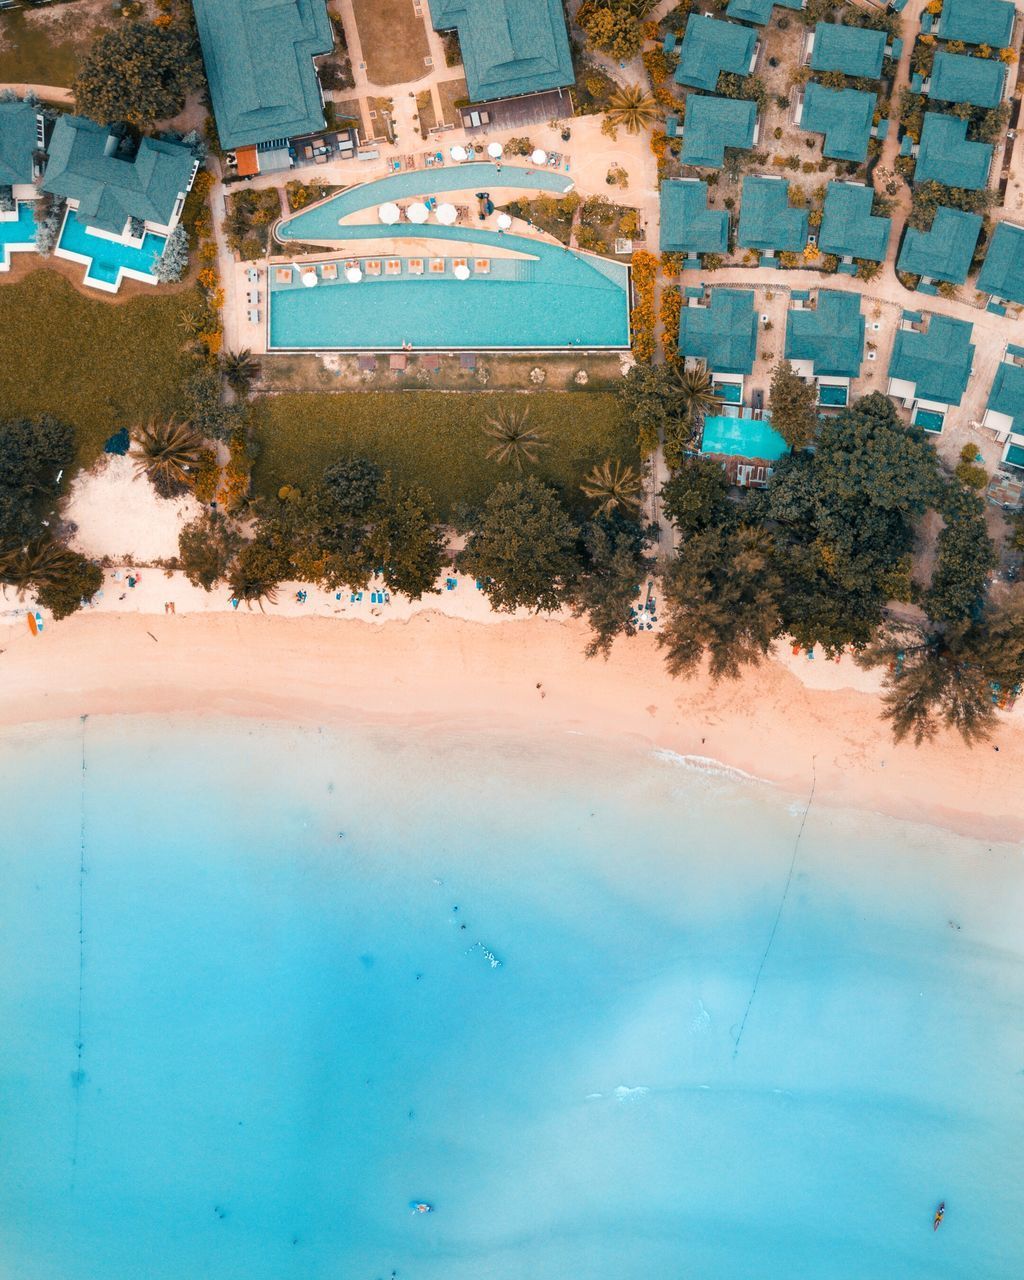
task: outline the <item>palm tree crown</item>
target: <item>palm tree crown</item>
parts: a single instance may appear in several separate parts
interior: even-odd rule
[[[606,459],[602,464],[594,466],[584,479],[580,487],[585,496],[599,503],[597,510],[599,515],[609,515],[620,507],[636,510],[640,507],[642,499],[642,478],[631,465],[623,466],[620,460]]]
[[[59,585],[69,570],[77,570],[79,557],[66,547],[54,541],[38,539],[24,546],[10,548],[0,554],[0,583],[12,585],[21,593],[32,585],[37,591]]]
[[[496,442],[487,452],[487,456],[501,463],[512,463],[518,472],[522,472],[524,462],[537,463],[539,451],[547,446],[547,440],[543,435],[530,427],[528,411],[525,407],[502,407],[484,423],[483,431]]]
[[[704,361],[685,368],[677,373],[675,380],[670,389],[670,393],[675,402],[681,417],[688,419],[695,428],[699,426],[706,414],[720,403],[710,374]]]
[[[655,98],[640,85],[633,85],[618,88],[610,97],[607,118],[612,125],[625,127],[629,133],[636,134],[655,123],[658,118],[658,107]]]
[[[228,383],[236,392],[245,392],[258,373],[260,367],[258,361],[253,357],[250,349],[246,348],[236,352],[225,352],[222,358],[223,369]]]
[[[146,474],[158,492],[165,496],[181,491],[191,484],[202,445],[202,436],[189,424],[172,420],[151,422],[135,430],[136,444],[132,451],[137,470]]]

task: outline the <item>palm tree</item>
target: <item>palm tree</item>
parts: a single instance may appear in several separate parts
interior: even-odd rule
[[[585,496],[598,502],[597,515],[609,515],[619,507],[635,510],[639,509],[642,499],[642,479],[632,466],[624,466],[618,458],[614,463],[607,458],[601,465],[595,465],[584,479],[580,487]]]
[[[61,585],[71,571],[78,572],[80,561],[78,554],[59,543],[51,540],[37,539],[27,545],[9,548],[0,554],[0,582],[15,587],[20,596],[31,586],[38,592]]]
[[[132,451],[137,471],[144,472],[161,496],[169,497],[182,492],[190,486],[203,443],[202,436],[189,424],[173,420],[152,422],[136,429],[136,444]]]
[[[630,134],[637,134],[643,129],[653,125],[659,117],[659,111],[656,99],[639,84],[617,88],[610,97],[607,115],[608,122],[614,126],[624,126]]]
[[[190,338],[197,338],[204,328],[204,322],[202,316],[193,310],[185,310],[180,313],[177,322],[180,329]]]
[[[234,391],[240,395],[247,393],[250,385],[254,378],[258,375],[260,368],[259,362],[253,358],[251,350],[247,348],[236,352],[226,352],[222,357],[222,367],[227,381]]]
[[[674,402],[680,417],[686,419],[694,429],[698,428],[707,414],[720,403],[710,374],[705,363],[702,361],[677,372],[676,376],[669,388],[670,397]]]
[[[483,428],[484,432],[497,442],[487,451],[487,457],[502,463],[512,463],[518,472],[522,472],[524,462],[537,463],[539,451],[547,446],[548,442],[545,437],[530,427],[528,411],[525,407],[501,407],[493,417],[488,418]]]

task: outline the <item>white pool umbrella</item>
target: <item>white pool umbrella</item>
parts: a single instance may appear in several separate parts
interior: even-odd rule
[[[503,145],[499,142],[493,142],[488,145],[487,150],[490,157],[497,159],[501,157],[503,153]]]
[[[406,215],[409,221],[413,223],[420,224],[426,222],[429,216],[429,212],[425,204],[421,202],[414,202],[406,208]]]
[[[435,214],[437,221],[443,225],[452,225],[457,221],[458,215],[457,210],[454,205],[447,203],[442,203],[436,209]]]
[[[460,145],[453,145],[450,149],[450,155],[452,159],[458,162],[465,161],[468,157],[468,153],[466,149]]]
[[[536,165],[544,165],[547,161],[547,153],[543,150],[538,148],[533,151],[531,158],[532,162]]]
[[[380,222],[386,225],[392,225],[398,222],[400,217],[400,210],[398,205],[393,202],[388,202],[381,205],[379,209],[379,216]]]
[[[453,273],[456,279],[461,280],[467,280],[470,276],[470,272],[468,267],[462,264],[460,264],[454,267]]]
[[[363,273],[361,269],[357,266],[346,267],[345,274],[346,278],[349,282],[356,283],[362,279]]]
[[[501,229],[506,230],[512,226],[512,217],[508,214],[502,211],[497,218],[497,226]]]
[[[318,277],[315,270],[307,270],[302,273],[302,282],[305,287],[315,287],[318,282]]]

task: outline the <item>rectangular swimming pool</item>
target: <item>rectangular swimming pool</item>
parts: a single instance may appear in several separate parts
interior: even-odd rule
[[[845,407],[848,402],[848,387],[844,385],[818,383],[818,400],[820,405],[832,407]]]
[[[69,212],[57,246],[62,255],[88,264],[84,282],[112,291],[116,290],[124,274],[154,282],[152,271],[154,259],[162,254],[166,243],[166,237],[147,232],[140,246],[124,244],[93,234]]]
[[[916,410],[912,424],[920,427],[929,432],[938,433],[942,431],[944,423],[944,415],[936,411],[920,408]]]
[[[6,270],[10,263],[10,253],[12,249],[34,248],[36,226],[32,204],[20,201],[16,205],[16,216],[0,219],[0,270]]]
[[[777,460],[790,452],[785,440],[773,429],[767,420],[716,415],[705,418],[700,452],[772,461]]]
[[[725,403],[738,404],[742,403],[742,387],[740,383],[726,382],[720,382],[716,380],[713,384],[714,393],[717,398]]]

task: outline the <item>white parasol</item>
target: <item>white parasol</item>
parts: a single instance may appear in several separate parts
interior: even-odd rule
[[[503,153],[503,145],[499,142],[493,142],[488,144],[487,151],[489,156],[495,159],[497,159],[501,157]]]
[[[443,225],[449,226],[454,224],[457,220],[458,216],[457,209],[450,203],[442,203],[435,209],[435,215],[438,222]]]
[[[362,270],[357,266],[351,266],[346,268],[345,273],[346,278],[349,282],[354,283],[361,281],[363,274]]]
[[[400,218],[400,210],[398,205],[393,202],[388,202],[381,205],[379,209],[379,218],[380,222],[386,225],[392,225],[398,222]]]
[[[312,269],[302,272],[302,282],[305,287],[315,287],[318,282],[318,276],[316,270]]]
[[[534,150],[531,156],[532,163],[536,165],[545,165],[548,159],[547,154],[544,150],[538,148]]]
[[[420,224],[426,222],[429,216],[429,211],[424,203],[417,201],[409,205],[406,210],[406,216],[410,222]]]
[[[501,230],[506,230],[512,226],[512,218],[507,212],[502,212],[498,214],[497,221],[497,225]]]
[[[466,265],[460,263],[453,268],[453,273],[456,279],[461,280],[465,280],[469,278],[471,273]]]
[[[468,153],[466,149],[460,145],[456,144],[450,148],[450,155],[453,160],[457,162],[461,162],[468,159]]]

